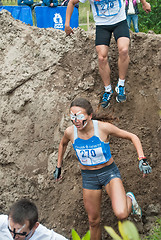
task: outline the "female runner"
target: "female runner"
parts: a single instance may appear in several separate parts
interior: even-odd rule
[[[109,136],[111,135],[130,140],[134,145],[138,154],[139,164],[139,169],[143,172],[143,176],[151,172],[151,168],[147,162],[146,158],[145,158],[141,143],[139,139],[136,135],[121,129],[108,122],[96,121],[97,117],[94,117],[93,109],[89,101],[82,98],[78,98],[71,103],[70,110],[70,115],[73,125],[69,127],[65,130],[64,135],[60,143],[58,153],[58,163],[53,175],[57,181],[61,178],[61,166],[64,154],[66,150],[69,141],[71,141],[79,161],[82,175],[83,193],[83,197],[84,205],[88,215],[90,233],[91,235],[91,240],[101,240],[100,219],[100,214],[102,190],[102,186],[105,186],[105,189],[111,200],[113,212],[119,220],[126,219],[132,211],[141,217],[142,213],[133,193],[129,191],[126,195],[119,171],[111,155],[109,143]]]

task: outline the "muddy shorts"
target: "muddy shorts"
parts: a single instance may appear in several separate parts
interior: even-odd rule
[[[88,189],[95,190],[102,189],[102,186],[106,186],[111,180],[115,178],[120,178],[121,180],[121,176],[119,170],[114,162],[111,165],[103,167],[103,168],[95,170],[81,170],[82,178],[82,185],[84,189]]]
[[[117,43],[118,38],[122,37],[126,37],[130,39],[130,35],[128,25],[126,20],[125,20],[116,24],[110,25],[96,25],[96,34],[95,45],[105,45],[109,46],[110,44],[110,42],[111,38],[113,32],[115,40]]]

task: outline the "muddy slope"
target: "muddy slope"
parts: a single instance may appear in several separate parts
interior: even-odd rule
[[[63,172],[63,180],[56,184],[52,174],[56,164],[58,145],[65,128],[71,124],[68,114],[69,105],[76,96],[87,97],[91,102],[96,110],[103,111],[98,105],[103,86],[98,72],[97,57],[94,44],[94,34],[85,32],[78,28],[72,37],[66,37],[64,32],[51,29],[42,29],[25,25],[18,20],[14,20],[8,12],[4,10],[0,13],[0,30],[1,34],[0,43],[0,145],[0,212],[7,212],[8,207],[16,200],[22,197],[27,197],[33,200],[38,206],[42,223],[69,238],[73,226],[82,237],[88,229],[88,221],[83,205],[81,183],[81,176],[77,159],[70,144],[64,159]],[[133,191],[143,210],[143,224],[142,233],[147,233],[156,215],[160,214],[161,192],[160,176],[161,170],[161,127],[160,123],[161,113],[161,35],[138,33],[131,33],[130,62],[126,84],[127,102],[123,104],[117,104],[114,95],[109,108],[105,110],[120,119],[115,124],[120,127],[133,132],[139,136],[142,142],[145,153],[153,169],[152,174],[147,178],[143,179],[138,169],[137,154],[132,144],[124,140],[111,138],[111,151],[120,170],[126,191]],[[109,199],[103,191],[102,206],[102,225],[117,226],[117,221],[112,211]],[[117,65],[117,49],[113,39],[109,55],[111,70],[112,87],[116,86],[118,76]],[[109,239],[108,235],[103,230],[103,239]]]

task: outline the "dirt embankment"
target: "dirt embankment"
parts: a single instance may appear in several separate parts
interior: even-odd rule
[[[98,71],[97,56],[95,50],[93,33],[87,33],[78,28],[72,37],[66,37],[64,32],[51,29],[44,29],[28,26],[12,18],[9,13],[3,10],[0,14],[0,29],[1,33],[0,46],[0,63],[1,67],[0,76],[0,180],[0,212],[5,213],[10,205],[16,200],[22,197],[27,197],[33,200],[38,206],[42,223],[69,238],[71,237],[70,231],[74,227],[82,237],[88,229],[88,221],[83,205],[81,183],[81,176],[77,160],[70,144],[68,148],[63,164],[63,178],[61,182],[55,183],[52,174],[56,164],[58,145],[64,130],[70,123],[68,112],[71,101],[77,96],[86,97],[92,102],[94,109],[98,107],[99,97],[103,87]],[[160,124],[161,112],[161,35],[138,33],[131,33],[130,62],[126,84],[127,102],[123,104],[117,104],[114,95],[110,107],[105,110],[120,119],[115,124],[138,135],[142,142],[145,153],[153,169],[152,174],[143,179],[138,169],[137,154],[132,144],[124,140],[111,138],[111,151],[120,170],[126,191],[133,191],[143,210],[143,220],[142,233],[146,233],[154,219],[160,213],[161,193],[160,175],[161,167],[160,161],[161,157],[161,128]],[[103,191],[102,206],[102,225],[117,226],[117,220],[112,212],[109,199]],[[114,40],[112,40],[109,58],[111,69],[112,86],[115,87],[118,78],[117,61],[117,50]],[[103,239],[108,239],[108,234],[103,230]]]

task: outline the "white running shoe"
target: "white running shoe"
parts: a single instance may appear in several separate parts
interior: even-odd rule
[[[128,192],[127,194],[126,192],[126,196],[128,196],[132,201],[132,207],[133,213],[134,215],[138,215],[138,216],[142,217],[142,212],[141,208],[138,204],[134,195],[132,192]]]

